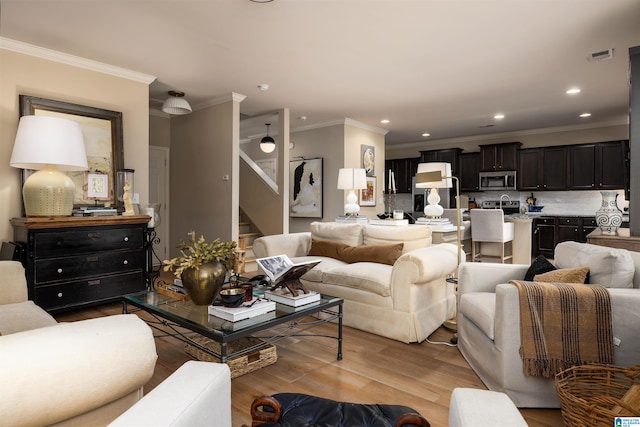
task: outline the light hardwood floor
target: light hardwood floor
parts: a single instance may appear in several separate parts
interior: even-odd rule
[[[232,380],[233,426],[250,425],[249,409],[254,397],[281,392],[296,392],[316,395],[337,400],[361,403],[385,403],[406,405],[415,409],[428,419],[433,427],[447,427],[449,401],[453,389],[457,387],[486,388],[455,347],[427,343],[405,344],[346,327],[343,336],[343,361],[336,360],[337,340],[319,337],[291,337],[277,343],[278,363]],[[156,338],[158,360],[154,376],[144,389],[147,393],[191,357],[184,352],[182,343],[175,338]],[[57,321],[72,321],[121,313],[122,307],[119,302],[56,315]],[[530,427],[563,426],[560,411],[548,409],[525,409],[521,411]],[[447,342],[453,334],[441,327],[430,337],[430,341]],[[320,325],[314,332],[335,334],[335,325]],[[145,318],[146,314],[138,311],[140,317]]]

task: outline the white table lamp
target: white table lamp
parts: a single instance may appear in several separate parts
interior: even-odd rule
[[[88,169],[87,161],[81,127],[78,123],[71,120],[55,117],[30,115],[21,117],[18,128],[10,161],[10,166],[18,168],[39,170],[27,178],[23,186],[23,195],[26,216],[68,216],[72,214],[75,191],[75,186],[72,180],[62,171],[83,171]]]
[[[357,197],[354,190],[366,188],[366,173],[365,169],[351,168],[340,168],[339,173],[337,187],[340,190],[349,190],[347,197],[347,204],[345,204],[345,214],[349,216],[358,214],[360,207],[357,203]]]
[[[416,179],[416,188],[431,188],[430,192],[427,198],[429,204],[425,205],[424,212],[428,218],[437,218],[441,217],[444,211],[443,207],[439,205],[440,199],[438,192],[438,188],[452,188],[451,169],[451,163],[431,162],[433,163],[421,163],[418,165]]]

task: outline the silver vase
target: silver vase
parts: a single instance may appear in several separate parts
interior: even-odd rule
[[[617,235],[617,231],[622,223],[622,212],[617,205],[617,201],[618,193],[615,191],[601,191],[602,199],[602,204],[600,209],[596,213],[596,223],[604,235]]]

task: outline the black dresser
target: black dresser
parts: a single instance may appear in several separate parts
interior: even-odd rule
[[[37,305],[48,311],[60,311],[87,305],[115,300],[124,295],[146,289],[148,239],[147,230],[148,216],[114,216],[105,217],[15,218],[11,220],[14,230],[14,239],[23,249],[29,296]]]

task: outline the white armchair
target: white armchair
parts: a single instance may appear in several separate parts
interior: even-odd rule
[[[517,287],[508,284],[508,280],[522,280],[530,265],[486,263],[462,263],[459,269],[458,298],[458,347],[462,354],[487,387],[491,390],[506,393],[518,407],[560,407],[553,379],[524,375],[522,360],[519,353],[520,345],[520,312]],[[640,304],[640,253],[573,242],[563,242],[556,247],[554,260],[557,268],[568,268],[586,265],[590,266],[591,282],[607,286],[611,298],[615,343],[614,351],[615,365],[630,366],[640,363],[640,313],[637,308]]]

